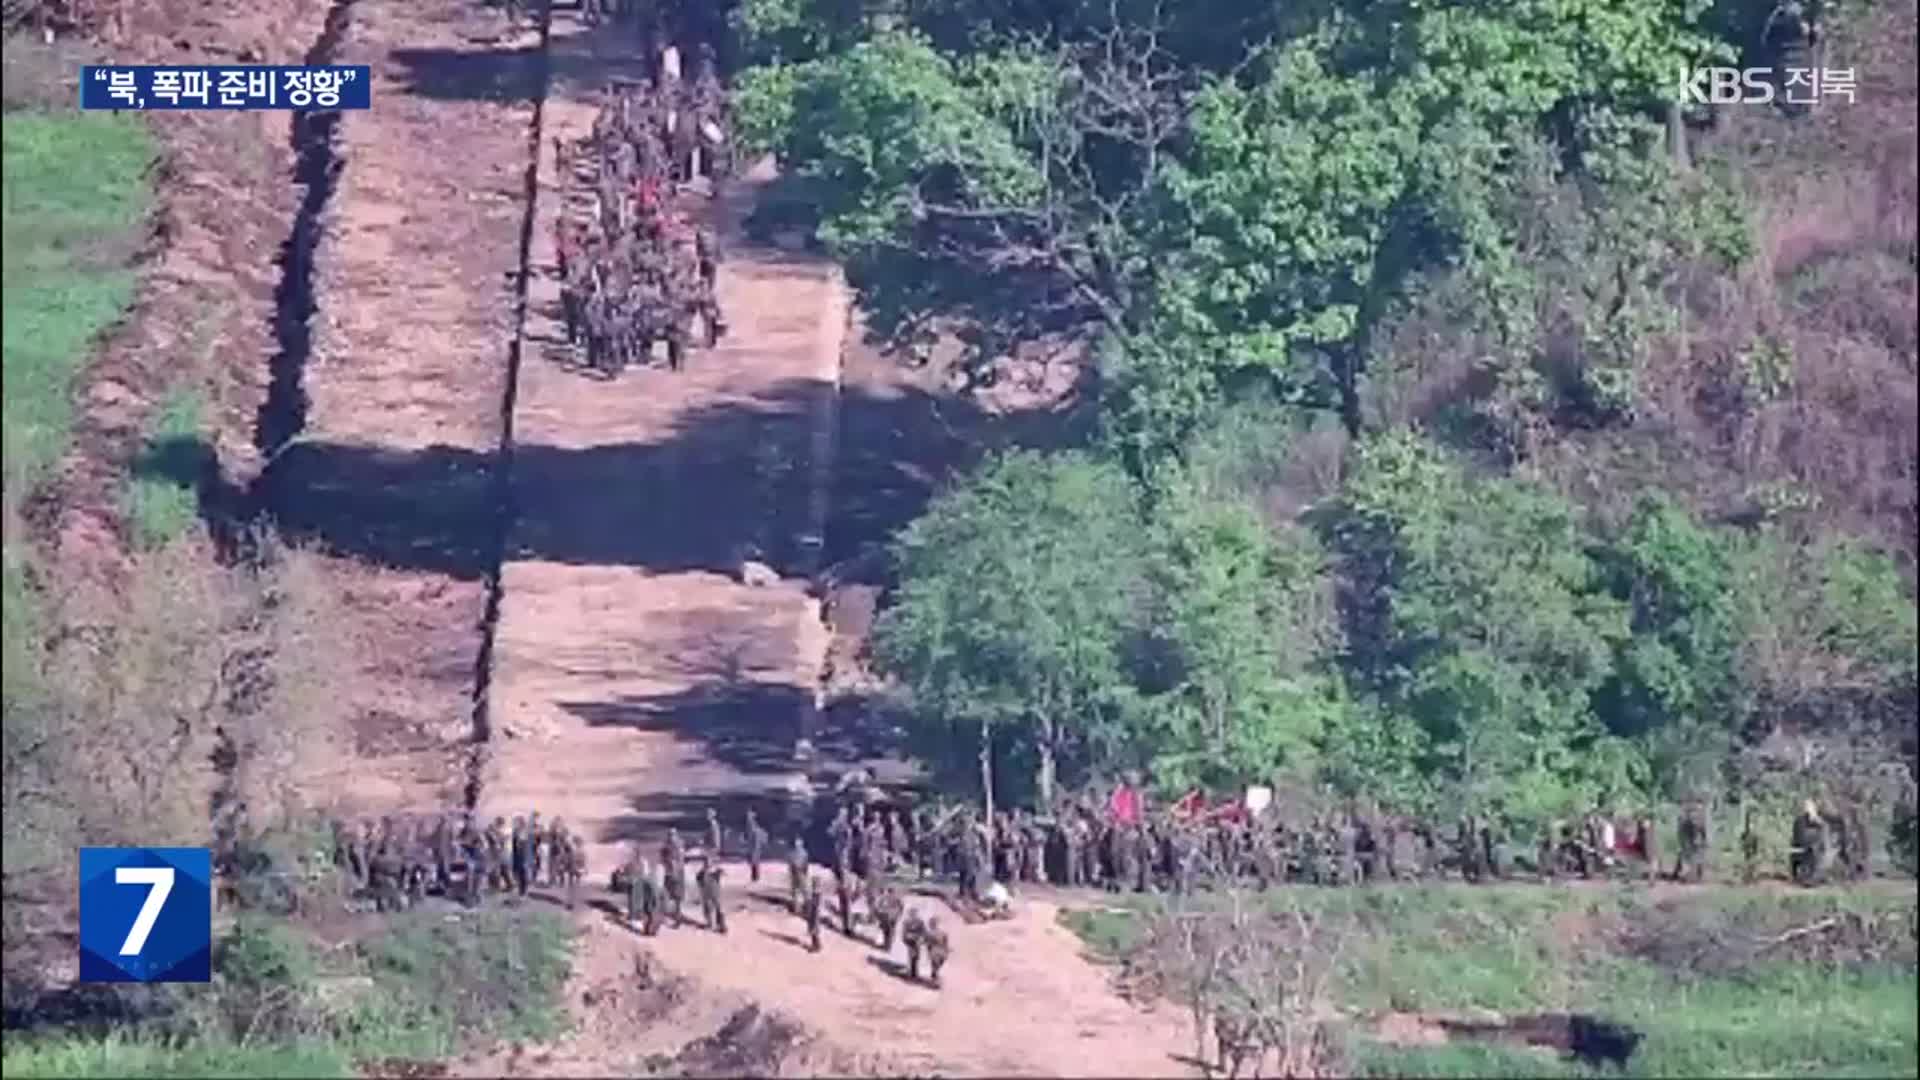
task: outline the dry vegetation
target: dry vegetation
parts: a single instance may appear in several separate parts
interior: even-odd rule
[[[1797,119],[1764,107],[1720,108],[1715,127],[1694,134],[1695,177],[1728,183],[1753,239],[1751,257],[1731,272],[1704,252],[1651,268],[1656,290],[1672,305],[1672,319],[1650,330],[1633,372],[1631,409],[1602,423],[1529,385],[1491,378],[1483,359],[1500,348],[1497,329],[1461,312],[1475,301],[1464,281],[1442,281],[1412,304],[1384,341],[1372,405],[1379,420],[1442,427],[1462,409],[1480,418],[1476,441],[1603,513],[1621,513],[1655,479],[1713,520],[1772,523],[1800,539],[1838,532],[1867,538],[1899,555],[1910,577],[1919,543],[1915,490],[1920,481],[1916,360],[1916,207],[1920,207],[1913,114],[1919,107],[1911,2],[1873,7],[1840,24],[1826,47],[1830,66],[1851,65],[1862,73],[1855,104],[1837,100]],[[1568,344],[1614,295],[1586,289],[1584,257],[1616,254],[1579,228],[1579,193],[1547,183],[1528,199],[1541,222],[1535,255],[1547,278],[1537,294],[1544,337],[1534,346],[1535,368],[1548,385],[1560,382],[1581,359]]]

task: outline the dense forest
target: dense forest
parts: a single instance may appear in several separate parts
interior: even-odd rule
[[[1031,4],[1008,0],[750,0],[738,12],[737,110],[751,140],[774,153],[857,290],[872,332],[909,357],[958,341],[960,369],[976,387],[1004,377],[1008,351],[1042,346],[1082,358],[1093,432],[1082,444],[999,453],[955,482],[901,535],[873,658],[899,685],[912,736],[952,779],[1021,803],[1137,768],[1165,790],[1269,781],[1326,797],[1368,796],[1411,812],[1499,812],[1521,822],[1592,809],[1745,794],[1861,799],[1886,808],[1912,787],[1915,711],[1915,169],[1912,5],[1605,0],[1184,5],[1132,0]],[[1696,65],[1791,66],[1858,68],[1859,93],[1810,106],[1675,106],[1679,74]]]

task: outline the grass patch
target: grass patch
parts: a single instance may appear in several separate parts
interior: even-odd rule
[[[305,1077],[350,1076],[372,1062],[437,1060],[499,1039],[549,1039],[564,1029],[562,989],[569,970],[573,928],[561,913],[523,907],[464,912],[451,922],[444,911],[421,911],[386,917],[371,935],[346,949],[318,949],[300,924],[271,916],[243,916],[217,949],[215,982],[206,987],[175,987],[149,1020],[102,1035],[62,1032],[9,1037],[0,1056],[0,1072],[9,1077]]]
[[[133,543],[142,550],[153,550],[184,534],[197,518],[198,482],[209,453],[201,436],[202,406],[200,395],[189,389],[177,387],[167,396],[151,425],[142,452],[136,460],[122,498],[122,508]]]
[[[151,196],[145,177],[156,150],[147,128],[134,116],[22,111],[0,117],[0,139],[4,144],[3,208],[0,212],[0,239],[6,250],[0,332],[4,340],[4,484],[9,506],[13,506],[64,450],[72,422],[70,388],[95,339],[123,313],[134,294],[135,274],[125,263],[137,245]]]
[[[1633,1025],[1646,1035],[1627,1072],[1645,1076],[1913,1075],[1920,1067],[1920,1036],[1913,1006],[1920,979],[1916,977],[1915,893],[1911,885],[1882,885],[1800,892],[1720,887],[1655,898],[1643,888],[1479,887],[1439,884],[1376,889],[1289,889],[1284,897],[1318,911],[1352,916],[1355,929],[1344,950],[1337,995],[1341,1009],[1357,1019],[1347,1034],[1350,1071],[1367,1076],[1581,1076],[1602,1072],[1523,1047],[1470,1041],[1412,1048],[1372,1042],[1364,1018],[1388,1012],[1491,1010],[1507,1015],[1581,1010]],[[1128,897],[1122,910],[1066,911],[1060,918],[1098,957],[1125,957],[1144,937],[1147,903]]]

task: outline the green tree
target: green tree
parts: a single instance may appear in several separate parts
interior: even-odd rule
[[[1611,673],[1612,649],[1626,634],[1626,612],[1604,590],[1572,508],[1553,494],[1505,478],[1474,478],[1431,446],[1407,434],[1388,434],[1362,444],[1342,497],[1325,522],[1345,563],[1349,671],[1390,710],[1419,724],[1425,741],[1423,768],[1471,802],[1504,801],[1510,809],[1543,812],[1597,783],[1594,766],[1618,754],[1594,719],[1588,697]]]
[[[1138,633],[1145,600],[1143,530],[1132,485],[1120,470],[1080,454],[1017,452],[995,459],[966,483],[941,497],[903,533],[896,547],[901,583],[895,603],[876,625],[874,652],[882,671],[899,678],[909,693],[920,745],[951,770],[957,746],[979,746],[983,789],[991,798],[995,782],[986,768],[995,742],[1035,762],[1032,793],[1050,802],[1061,756],[1085,753],[1091,743],[1111,738],[1134,697],[1122,660]]]
[[[1197,495],[1185,484],[1176,485],[1156,509],[1151,569],[1155,597],[1149,651],[1153,659],[1139,733],[1156,781],[1171,788],[1201,785],[1216,790],[1269,779],[1278,769],[1307,773],[1324,730],[1341,705],[1337,682],[1326,677],[1323,664],[1332,629],[1325,559],[1316,538],[1298,526],[1272,530],[1246,502]]]

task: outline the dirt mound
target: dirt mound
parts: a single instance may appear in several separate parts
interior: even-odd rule
[[[1590,1065],[1607,1064],[1625,1066],[1644,1038],[1643,1033],[1629,1025],[1585,1013],[1548,1012],[1507,1017],[1492,1012],[1465,1014],[1434,1012],[1417,1013],[1395,1012],[1380,1018],[1375,1025],[1375,1036],[1379,1041],[1402,1045],[1436,1045],[1459,1040],[1501,1043],[1554,1052]]]
[[[1627,920],[1620,932],[1620,945],[1627,953],[1681,974],[1733,978],[1765,968],[1788,966],[1833,968],[1884,965],[1911,968],[1919,958],[1914,908],[1843,907],[1838,902],[1801,905],[1755,902],[1731,908],[1671,901],[1659,904],[1640,917]]]
[[[737,1010],[716,1033],[693,1041],[673,1056],[658,1055],[647,1063],[657,1074],[693,1077],[782,1076],[782,1067],[813,1039],[800,1023],[753,1004]]]

